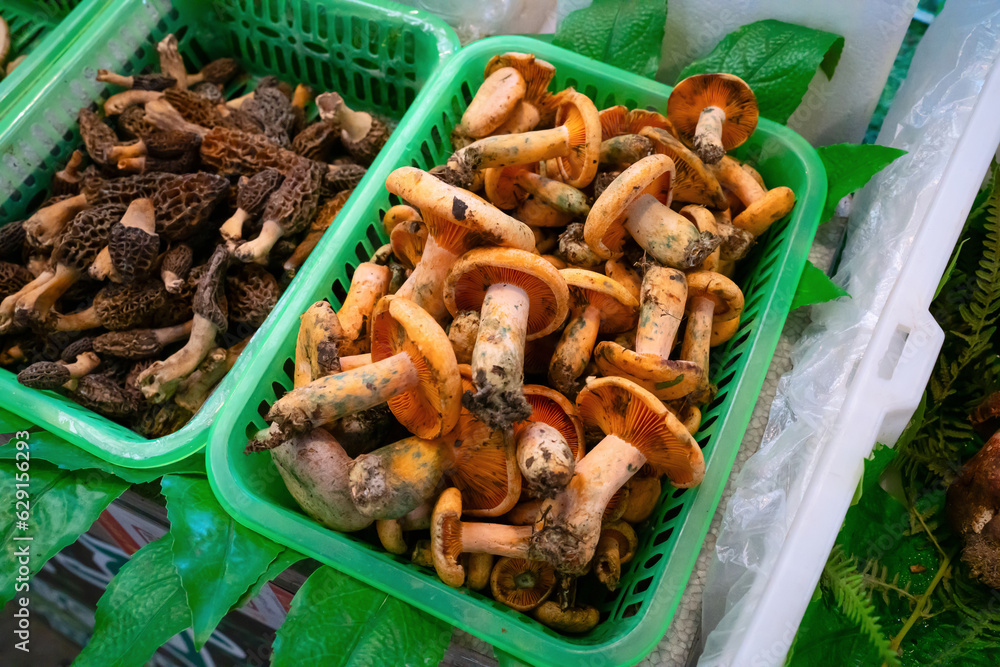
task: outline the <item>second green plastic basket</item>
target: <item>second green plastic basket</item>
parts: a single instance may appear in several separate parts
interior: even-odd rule
[[[453,31],[437,18],[393,3],[376,4],[358,0],[285,1],[281,0],[122,0],[109,5],[72,46],[20,100],[10,114],[11,124],[0,129],[0,220],[5,223],[25,217],[45,199],[48,183],[80,143],[76,112],[120,90],[94,80],[98,67],[127,74],[157,66],[156,43],[171,31],[178,36],[182,52],[191,67],[199,67],[217,57],[234,56],[252,76],[272,74],[287,81],[308,83],[318,91],[339,91],[353,108],[374,109],[397,120],[403,116],[435,68],[459,46]],[[316,291],[316,261],[310,259],[301,269],[268,319],[261,325],[236,364],[193,418],[176,433],[151,441],[57,393],[37,391],[20,385],[13,373],[0,369],[0,405],[106,460],[122,466],[148,468],[175,462],[201,449],[206,443],[208,428],[251,359],[256,356],[292,295],[301,290],[310,295]],[[234,85],[247,86],[247,78]]]
[[[399,200],[385,192],[384,179],[396,167],[410,165],[426,169],[445,161],[451,151],[447,139],[482,80],[484,67],[491,56],[508,51],[531,52],[557,66],[553,91],[572,85],[592,98],[600,108],[618,104],[664,110],[671,88],[536,40],[520,37],[488,38],[463,49],[441,69],[414,102],[414,109],[383,151],[383,160],[371,174],[334,237],[329,238],[317,269],[325,272],[312,295],[299,290],[244,373],[238,388],[211,431],[208,455],[209,478],[222,505],[242,524],[392,594],[475,635],[526,662],[553,665],[633,665],[660,640],[673,615],[700,550],[758,396],[816,230],[826,191],[826,176],[818,155],[802,137],[784,127],[762,119],[755,134],[736,154],[754,164],[770,186],[788,185],[798,200],[790,216],[772,226],[737,277],[747,299],[739,331],[724,348],[713,351],[717,398],[705,409],[698,437],[706,458],[707,474],[700,487],[684,490],[666,489],[652,518],[639,531],[638,555],[626,566],[617,592],[594,591],[603,620],[592,632],[579,636],[564,636],[480,594],[446,586],[433,573],[376,547],[377,539],[330,531],[305,516],[288,493],[268,454],[243,455],[246,440],[264,426],[268,407],[290,387],[299,313],[319,298],[340,304],[354,269],[382,242],[381,215]],[[592,585],[587,577],[579,585]]]

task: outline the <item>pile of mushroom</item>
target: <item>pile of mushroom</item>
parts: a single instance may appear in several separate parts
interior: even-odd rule
[[[369,113],[351,110],[336,92],[314,96],[309,88],[265,77],[248,93],[227,101],[225,90],[243,90],[248,80],[233,59],[214,60],[196,73],[189,72],[172,34],[157,45],[161,71],[127,76],[99,69],[97,79],[114,89],[100,112],[85,108],[78,113],[83,146],[54,177],[51,197],[27,219],[0,226],[0,364],[17,372],[21,383],[33,388],[60,391],[89,408],[155,439],[183,426],[211,395],[339,212],[388,136],[386,124]]]
[[[248,443],[247,452],[269,451],[289,490],[307,514],[335,531],[366,531],[387,550],[434,570],[446,585],[491,593],[495,599],[565,633],[587,632],[599,622],[598,601],[575,583],[589,577],[613,592],[638,546],[637,528],[655,514],[665,478],[676,489],[697,486],[704,476],[704,458],[696,440],[701,406],[713,399],[709,350],[735,335],[744,299],[732,277],[734,266],[771,224],[788,213],[795,200],[789,188],[767,188],[755,170],[725,154],[750,136],[758,122],[754,96],[744,82],[727,75],[694,76],[675,87],[666,114],[618,106],[599,111],[588,97],[572,89],[550,93],[555,67],[529,54],[505,53],[488,62],[484,81],[452,135],[455,154],[430,172],[403,166],[390,173],[385,188],[399,200],[382,218],[390,242],[358,267],[340,310],[321,300],[303,314],[295,352],[294,387],[271,405],[267,427]]]

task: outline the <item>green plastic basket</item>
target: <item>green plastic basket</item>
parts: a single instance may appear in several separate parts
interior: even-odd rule
[[[31,84],[41,78],[57,58],[69,48],[77,35],[98,16],[105,3],[101,0],[15,0],[4,0],[0,5],[0,15],[7,21],[11,35],[11,52],[7,62],[21,55],[27,55],[26,59],[7,77],[0,80],[0,128],[4,124],[3,119]]]
[[[125,0],[110,4],[51,69],[25,94],[9,116],[11,123],[0,131],[0,222],[22,219],[42,203],[52,177],[79,144],[77,109],[103,99],[117,90],[94,80],[98,67],[128,74],[158,65],[155,43],[171,31],[177,34],[183,54],[194,68],[215,58],[232,55],[252,75],[234,84],[234,94],[253,77],[268,74],[312,85],[317,91],[336,90],[354,107],[374,109],[397,120],[402,117],[439,63],[459,47],[456,36],[441,20],[391,2],[377,5],[359,0],[284,1],[278,0]],[[308,260],[230,372],[186,426],[169,436],[150,441],[56,393],[23,388],[10,371],[0,370],[0,405],[106,460],[127,467],[148,468],[176,462],[206,445],[208,428],[252,358],[257,356],[295,292],[304,290],[308,299],[317,290],[311,274],[323,273],[315,258]]]
[[[826,193],[826,175],[816,152],[795,132],[764,119],[739,156],[755,164],[769,184],[791,186],[798,200],[791,216],[775,224],[746,263],[740,282],[746,297],[744,319],[735,337],[722,349],[713,350],[718,396],[706,410],[698,438],[704,449],[708,472],[700,487],[688,490],[666,489],[653,517],[641,531],[638,555],[627,565],[618,592],[605,594],[600,605],[603,622],[586,636],[563,636],[480,594],[445,586],[436,576],[357,537],[326,529],[303,514],[286,489],[268,455],[243,455],[246,440],[264,426],[267,408],[292,385],[293,359],[299,312],[323,297],[340,304],[354,268],[382,242],[379,218],[397,200],[385,191],[384,179],[395,167],[411,165],[426,169],[445,161],[450,152],[447,139],[483,78],[484,66],[492,55],[508,51],[533,52],[557,67],[553,90],[573,85],[596,101],[599,109],[616,104],[664,109],[671,88],[536,40],[522,37],[496,37],[467,46],[439,70],[414,103],[415,108],[384,149],[382,159],[345,214],[340,229],[323,241],[321,275],[309,276],[315,291],[298,290],[248,366],[233,396],[214,425],[207,454],[211,484],[224,507],[242,524],[394,595],[477,636],[526,662],[556,665],[632,664],[652,649],[668,626],[699,552],[755,404],[813,239]]]

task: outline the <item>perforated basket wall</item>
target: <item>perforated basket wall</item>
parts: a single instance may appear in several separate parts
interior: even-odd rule
[[[208,453],[210,481],[224,507],[243,524],[384,590],[462,628],[527,662],[557,665],[632,664],[648,652],[661,637],[674,612],[700,548],[755,403],[813,238],[826,188],[825,173],[816,153],[798,134],[765,120],[738,155],[756,165],[770,185],[789,185],[798,201],[790,217],[775,224],[746,263],[738,281],[746,293],[746,309],[738,334],[722,349],[713,350],[718,396],[706,410],[698,437],[708,463],[704,484],[688,491],[666,489],[654,515],[640,531],[639,555],[626,567],[618,592],[599,595],[602,623],[589,634],[575,637],[561,635],[482,595],[442,584],[433,573],[383,551],[360,537],[327,530],[304,515],[288,494],[268,454],[243,455],[246,440],[262,427],[269,406],[290,388],[299,313],[316,300],[327,298],[336,307],[344,297],[354,268],[382,243],[381,215],[398,200],[385,192],[384,180],[394,167],[410,165],[426,169],[445,161],[451,150],[447,138],[483,79],[483,68],[492,55],[508,51],[534,52],[558,68],[552,90],[575,85],[602,108],[616,104],[664,110],[670,89],[539,41],[516,37],[497,37],[468,46],[442,68],[417,99],[414,110],[383,152],[383,160],[324,249],[323,276],[312,295],[299,291],[245,372],[236,394],[212,429]]]
[[[230,94],[240,94],[257,77],[271,73],[286,81],[307,83],[319,91],[340,91],[350,105],[400,120],[437,65],[458,47],[453,31],[437,18],[389,2],[380,6],[359,0],[282,1],[278,0],[124,0],[112,3],[78,36],[69,50],[22,97],[9,114],[10,124],[0,129],[0,223],[26,218],[46,198],[51,178],[80,144],[76,118],[79,107],[92,106],[120,90],[94,80],[98,68],[129,74],[157,67],[156,42],[174,32],[190,68],[198,68],[216,57],[234,56],[250,74],[231,85]],[[3,406],[108,461],[131,467],[153,467],[179,460],[205,446],[208,428],[250,359],[254,357],[290,296],[301,289],[311,295],[317,288],[310,277],[318,262],[311,258],[302,268],[271,315],[258,330],[234,367],[195,416],[179,432],[150,441],[54,392],[33,391],[18,384],[13,373],[0,369],[0,400]]]

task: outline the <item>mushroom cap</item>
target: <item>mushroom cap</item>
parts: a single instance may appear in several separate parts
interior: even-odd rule
[[[137,227],[116,224],[112,226],[108,238],[108,247],[112,264],[124,283],[132,283],[149,275],[159,255],[160,245],[160,238],[155,232],[151,234]]]
[[[386,180],[386,189],[404,199],[420,211],[429,233],[439,244],[459,254],[470,248],[480,244],[487,244],[512,247],[530,251],[534,248],[534,237],[527,225],[504,213],[488,202],[474,194],[448,184],[421,170],[411,167],[402,167],[393,171]]]
[[[713,106],[720,108],[725,112],[726,119],[723,124],[721,142],[726,151],[740,146],[755,130],[758,120],[758,108],[755,96],[749,85],[740,78],[730,74],[715,73],[694,75],[683,80],[674,87],[668,100],[667,115],[680,137],[689,140],[693,138],[701,113],[705,108]]]
[[[17,374],[17,379],[19,383],[30,388],[44,390],[55,390],[71,379],[71,374],[64,364],[46,361],[41,361],[33,364],[24,369]]]
[[[273,275],[265,268],[256,264],[243,264],[236,275],[226,277],[225,284],[230,322],[247,324],[253,327],[259,327],[277,303],[281,293],[281,289]]]
[[[538,105],[548,94],[548,86],[555,74],[556,68],[546,61],[537,58],[532,54],[515,52],[494,55],[487,64],[484,71],[484,76],[488,77],[499,68],[510,67],[518,71],[524,80],[526,88],[524,98],[533,104]]]
[[[430,529],[431,535],[431,547],[433,564],[438,575],[445,584],[457,588],[464,584],[465,572],[459,561],[462,551],[461,521],[462,509],[462,497],[459,490],[453,487],[445,490],[439,497],[434,507]]]
[[[705,463],[700,447],[680,421],[650,392],[631,381],[620,377],[606,377],[589,380],[577,398],[577,411],[587,430],[594,429],[606,434],[612,434],[628,442],[645,456],[648,464],[659,474],[665,474],[676,487],[688,488],[699,484],[704,476]]]
[[[468,136],[479,138],[487,136],[501,126],[527,92],[527,85],[521,73],[515,67],[499,67],[494,69],[486,76],[462,117],[460,126]]]
[[[613,137],[628,134],[641,134],[641,130],[648,128],[656,128],[673,134],[673,127],[669,120],[660,113],[643,109],[635,109],[629,110],[625,105],[617,105],[600,111],[599,116],[602,129],[602,141]]]
[[[628,523],[636,524],[646,520],[653,512],[661,494],[662,486],[658,477],[654,476],[634,476],[627,484],[629,491],[629,498],[621,518]]]
[[[419,261],[422,256],[428,233],[425,225],[418,219],[408,220],[395,225],[390,234],[390,242],[393,254],[399,262],[408,268],[413,269]]]
[[[612,537],[618,542],[620,563],[624,564],[632,560],[637,550],[638,544],[638,540],[635,532],[631,525],[621,519],[616,521],[605,523],[602,527],[601,534],[602,538],[606,535]]]
[[[584,269],[568,268],[560,271],[568,286],[571,297],[580,306],[592,305],[599,309],[601,317],[599,332],[605,334],[619,333],[636,327],[639,309],[639,303],[625,287],[613,279],[599,273]]]
[[[788,214],[793,208],[795,201],[795,194],[789,187],[780,186],[770,190],[762,197],[751,203],[733,219],[733,226],[750,232],[755,236],[762,234],[769,228],[771,224]]]
[[[469,251],[458,259],[448,275],[444,289],[444,303],[453,315],[463,310],[480,310],[488,289],[492,284],[503,283],[516,285],[525,291],[529,299],[529,311],[527,324],[526,341],[548,335],[562,324],[568,311],[568,288],[559,271],[543,258],[530,252],[511,248],[478,248]]]
[[[64,348],[60,355],[60,359],[67,363],[73,363],[81,355],[88,352],[93,352],[93,340],[90,336],[85,336],[71,343]]]
[[[516,218],[533,227],[564,227],[573,220],[573,214],[562,212],[546,204],[533,196],[529,196],[521,202],[515,213]]]
[[[584,188],[593,180],[597,172],[600,154],[601,134],[601,125],[598,111],[589,97],[572,89],[560,92],[560,101],[556,114],[556,124],[566,126],[570,136],[569,140],[570,148],[568,155],[557,158],[563,182],[577,188]]]
[[[517,611],[524,612],[531,610],[546,601],[556,587],[556,574],[554,568],[547,562],[508,557],[502,557],[494,565],[490,580],[491,591],[496,600]]]
[[[528,419],[515,426],[516,434],[530,422],[543,422],[556,429],[562,435],[573,454],[575,461],[579,462],[583,458],[585,451],[585,443],[582,423],[578,417],[573,403],[562,394],[555,390],[542,385],[524,385],[523,390],[524,395],[532,409],[532,414]]]
[[[517,208],[529,195],[517,182],[517,174],[528,169],[528,165],[511,165],[506,167],[494,167],[484,170],[484,188],[488,199],[498,208],[508,210]]]
[[[601,341],[594,349],[594,360],[603,375],[626,377],[661,399],[670,400],[684,397],[696,389],[702,381],[705,371],[694,361],[663,359],[657,356],[640,354],[613,341]]]
[[[516,458],[516,441],[511,434],[499,429],[494,431],[463,407],[456,426],[446,437],[453,443],[453,462],[451,470],[447,472],[449,478],[462,495],[465,513],[472,516],[498,516],[510,510],[518,501],[521,491],[521,477]],[[463,391],[473,391],[471,366],[463,363],[459,368]]]
[[[240,177],[237,195],[237,207],[254,216],[259,215],[262,211],[267,200],[282,183],[286,176],[276,169],[267,168],[260,171],[250,177]]]
[[[717,321],[713,319],[713,323],[710,342],[711,347],[717,346],[729,341],[739,329],[740,319],[738,316],[724,321]]]
[[[399,555],[405,553],[407,548],[400,522],[398,519],[380,519],[376,523],[377,534],[382,545],[388,552]]]
[[[660,128],[648,127],[638,133],[650,140],[656,153],[668,156],[673,160],[675,168],[675,176],[672,190],[673,198],[678,201],[698,203],[718,209],[727,209],[727,200],[722,187],[715,176],[697,155],[683,144],[672,134]]]
[[[386,233],[390,235],[395,226],[403,222],[416,221],[422,222],[419,212],[413,207],[404,204],[400,204],[391,207],[383,216],[382,222]]]
[[[490,578],[493,568],[493,555],[486,553],[468,553],[465,557],[465,566],[467,571],[467,575],[465,584],[469,589],[477,591],[481,590],[490,584]]]
[[[695,271],[687,274],[688,292],[688,311],[696,297],[706,298],[714,302],[715,306],[713,321],[724,321],[739,317],[744,305],[744,297],[738,286],[730,279],[719,273],[708,271]]]
[[[627,168],[608,186],[594,203],[585,223],[584,236],[589,246],[603,259],[609,259],[621,254],[628,233],[624,228],[629,207],[641,196],[649,194],[668,207],[672,196],[671,191],[675,173],[674,162],[666,155],[655,154],[641,159]]]
[[[401,352],[405,352],[417,370],[420,381],[415,388],[388,399],[389,408],[402,425],[419,437],[427,439],[439,437],[455,428],[460,413],[462,388],[455,356],[446,334],[432,316],[410,300],[390,295],[382,298],[376,306],[372,318],[372,333],[371,352],[373,362],[381,361]]]
[[[560,632],[578,634],[588,632],[596,626],[600,619],[600,615],[596,608],[589,606],[562,608],[558,602],[548,599],[536,608],[533,615],[541,623]]]
[[[205,81],[216,84],[224,84],[228,82],[240,72],[240,67],[236,60],[229,58],[220,58],[210,62],[202,68],[201,72]]]

